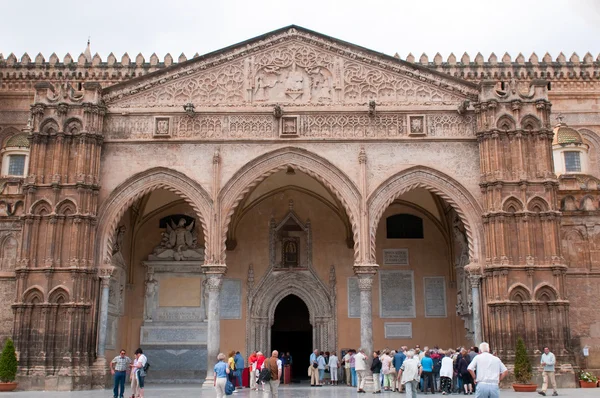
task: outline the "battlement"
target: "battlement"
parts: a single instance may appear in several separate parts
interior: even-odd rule
[[[48,60],[40,53],[33,59],[26,53],[19,59],[12,53],[5,58],[0,52],[0,90],[23,91],[32,89],[32,85],[41,81],[54,82],[68,80],[74,82],[98,81],[105,87],[159,70],[189,60],[183,52],[176,60],[168,53],[161,59],[153,53],[148,60],[140,53],[134,59],[125,52],[119,60],[112,52],[104,61],[97,52],[94,56],[82,53],[75,60],[70,54],[66,54],[61,61],[54,52]],[[568,58],[561,52],[555,59],[548,52],[540,59],[535,52],[527,59],[520,52],[514,60],[507,52],[500,59],[493,53],[485,61],[482,54],[478,53],[473,59],[465,52],[459,60],[452,52],[445,60],[438,52],[431,60],[426,53],[417,58],[411,54],[406,57],[405,61],[429,67],[433,70],[470,81],[478,82],[485,79],[501,80],[510,79],[525,81],[541,78],[551,81],[593,81],[600,78],[600,54],[595,58],[588,52],[581,59],[576,52]],[[197,52],[192,58],[199,57]],[[396,58],[401,59],[397,53]]]

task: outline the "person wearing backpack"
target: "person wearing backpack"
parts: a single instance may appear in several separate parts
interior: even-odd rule
[[[282,373],[282,361],[278,358],[279,354],[277,350],[274,350],[271,357],[265,360],[263,364],[263,370],[269,370],[269,373],[263,372],[268,374],[263,376],[262,370],[260,377],[265,383],[269,385],[268,393],[268,397],[278,398],[278,389]],[[268,380],[265,379],[268,377]]]
[[[214,384],[217,396],[217,398],[223,398],[225,395],[225,386],[228,380],[228,376],[230,373],[230,369],[227,363],[225,362],[226,358],[225,354],[219,353],[217,357],[218,362],[214,367]]]
[[[147,358],[143,353],[142,349],[138,348],[135,352],[135,358],[134,362],[131,366],[131,380],[132,398],[144,398],[144,381],[146,374],[146,372],[149,366]]]

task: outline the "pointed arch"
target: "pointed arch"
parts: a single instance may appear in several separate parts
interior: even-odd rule
[[[304,149],[293,147],[285,147],[264,154],[249,162],[232,176],[219,193],[219,201],[222,215],[220,236],[221,240],[215,249],[221,262],[226,263],[226,238],[231,219],[238,205],[249,192],[261,182],[271,175],[290,166],[296,168],[314,178],[332,192],[334,197],[338,199],[347,213],[351,223],[354,239],[354,255],[356,260],[359,252],[359,245],[357,221],[359,216],[360,192],[354,183],[344,172],[327,160],[318,155]]]
[[[71,200],[69,199],[65,199],[61,201],[55,206],[55,213],[58,214],[76,214],[77,212],[77,207],[75,203]]]
[[[538,130],[541,128],[542,124],[540,120],[536,117],[535,116],[530,114],[525,116],[521,119],[521,128],[524,130]]]
[[[529,289],[525,285],[521,283],[514,283],[509,289],[509,300],[512,301],[522,302],[531,300],[531,293]]]
[[[371,261],[375,263],[376,253],[376,230],[383,213],[391,203],[404,193],[416,188],[423,188],[441,197],[453,207],[465,227],[469,249],[469,261],[477,264],[483,256],[483,228],[481,220],[482,208],[469,191],[456,180],[442,172],[426,166],[415,166],[399,172],[382,182],[369,196],[367,203],[369,211],[370,253]]]
[[[516,126],[516,122],[514,118],[508,114],[504,114],[498,118],[496,125],[499,130],[506,131],[510,131],[515,130]]]
[[[22,297],[22,301],[26,303],[35,303],[39,304],[44,302],[45,301],[42,287],[38,285],[34,285],[29,288],[23,293]]]
[[[68,118],[70,119],[66,120],[63,126],[63,131],[68,134],[74,135],[83,130],[83,126],[81,120],[77,118]]]
[[[44,199],[40,199],[32,204],[30,208],[30,213],[36,215],[48,215],[52,213],[52,207],[50,203],[46,200]]]
[[[528,211],[537,213],[549,211],[549,206],[546,200],[538,196],[533,196],[528,202],[527,207]]]
[[[70,301],[70,296],[69,289],[66,287],[61,285],[54,288],[49,292],[48,297],[48,302],[57,304],[60,303],[66,303]]]
[[[524,209],[523,203],[517,198],[513,196],[511,196],[506,199],[505,200],[502,206],[503,211],[508,212],[514,213],[523,211]]]
[[[570,195],[566,195],[561,201],[561,211],[571,211],[578,210],[578,206],[574,196]]]
[[[174,193],[183,198],[185,202],[189,204],[198,216],[206,242],[206,258],[210,258],[212,254],[209,250],[210,246],[210,235],[208,231],[208,222],[211,218],[213,203],[211,197],[199,183],[180,172],[165,167],[157,167],[136,174],[126,180],[116,187],[102,204],[98,214],[98,228],[95,257],[97,266],[105,261],[109,262],[112,255],[113,233],[121,217],[134,202],[145,195],[157,189],[164,189]]]
[[[546,283],[542,283],[535,288],[534,292],[534,296],[537,301],[547,302],[554,301],[558,300],[559,295],[556,289],[550,285]]]
[[[53,118],[47,118],[40,123],[39,131],[45,134],[49,134],[52,129],[55,133],[59,131],[59,123]]]

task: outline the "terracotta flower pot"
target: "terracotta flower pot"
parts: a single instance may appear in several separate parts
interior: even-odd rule
[[[537,390],[537,384],[525,384],[513,383],[512,385],[515,392],[536,392]]]
[[[0,382],[0,392],[7,392],[15,390],[18,384],[19,383],[13,382],[8,382],[6,383]]]
[[[581,380],[580,381],[580,387],[583,388],[596,388],[597,386],[597,382],[589,382]]]

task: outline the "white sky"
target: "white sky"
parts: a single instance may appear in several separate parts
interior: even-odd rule
[[[521,0],[406,1],[398,0],[277,0],[197,0],[193,1],[173,0],[103,0],[99,1],[71,0],[0,0],[0,52],[6,57],[13,51],[18,59],[26,51],[32,59],[40,52],[48,59],[54,51],[61,60],[68,51],[75,59],[85,48],[87,37],[91,36],[92,54],[98,52],[104,61],[112,51],[119,60],[125,51],[133,58],[141,52],[147,60],[154,51],[162,59],[169,52],[175,60],[183,51],[189,59],[196,53],[204,54],[291,24],[295,24],[349,42],[391,55],[398,52],[404,60],[410,51],[418,58],[424,51],[432,59],[437,51],[445,58],[453,51],[459,60],[466,50],[473,60],[477,52],[481,52],[486,60],[492,51],[500,58],[507,51],[514,60],[520,51],[528,58],[533,50],[541,57],[548,51],[555,60],[561,50],[569,58],[574,50],[582,58],[588,50],[596,58],[600,50],[600,0],[549,0],[543,1]]]

